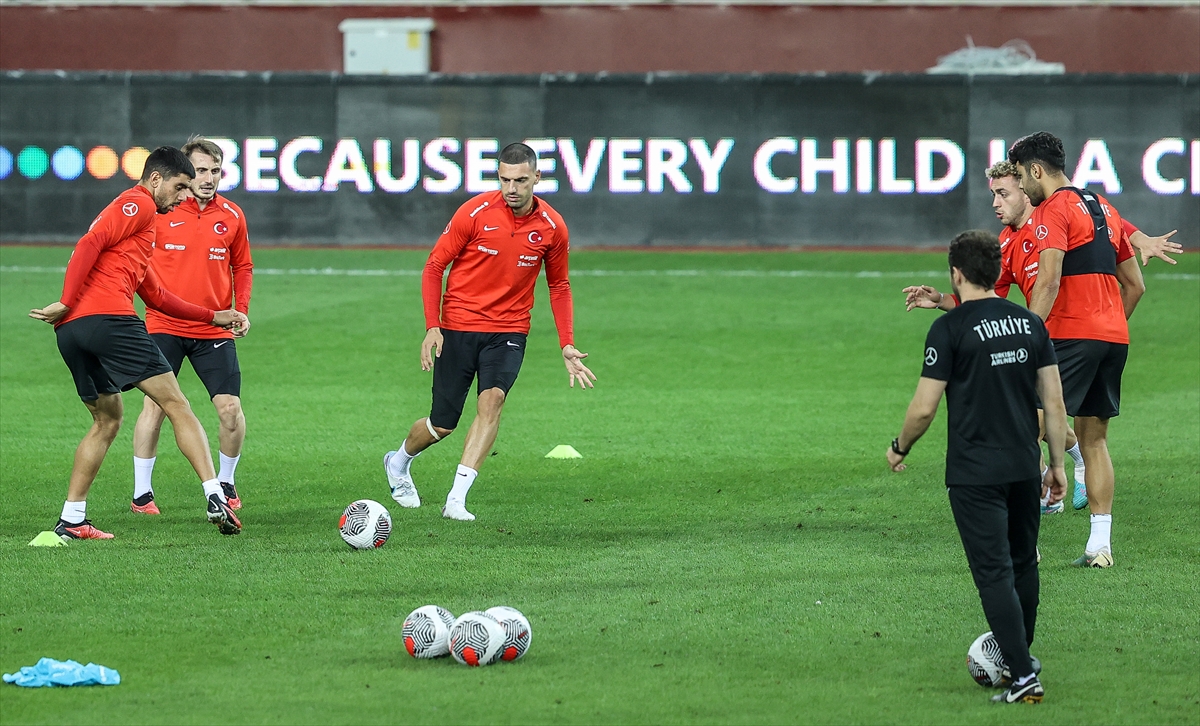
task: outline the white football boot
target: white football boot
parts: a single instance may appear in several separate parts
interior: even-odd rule
[[[421,502],[413,481],[409,472],[399,476],[393,476],[389,466],[389,461],[396,451],[389,451],[383,459],[385,472],[391,491],[392,498],[401,506],[407,508],[416,508],[420,507]]]
[[[476,516],[466,510],[463,502],[448,499],[442,510],[443,517],[460,521],[474,521]]]

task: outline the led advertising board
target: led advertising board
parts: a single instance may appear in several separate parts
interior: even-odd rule
[[[452,212],[473,195],[498,188],[496,155],[506,143],[523,140],[539,152],[542,176],[536,191],[566,217],[575,245],[663,246],[940,245],[965,227],[996,228],[983,171],[1019,136],[1043,128],[1064,137],[1073,182],[1102,192],[1129,219],[1155,233],[1177,228],[1193,243],[1200,223],[1200,81],[1194,77],[1102,77],[1014,78],[667,76],[634,77],[358,78],[305,75],[217,75],[9,74],[0,81],[0,241],[77,239],[100,208],[139,175],[149,149],[203,132],[225,150],[223,191],[247,210],[255,243],[431,245]]]

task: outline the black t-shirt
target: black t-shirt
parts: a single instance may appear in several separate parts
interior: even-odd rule
[[[1037,409],[1037,370],[1058,363],[1043,320],[1023,307],[999,298],[987,298],[963,303],[934,322],[927,336],[922,377],[947,381],[948,435],[946,462],[946,485],[1003,484],[1039,477],[1039,454]]]

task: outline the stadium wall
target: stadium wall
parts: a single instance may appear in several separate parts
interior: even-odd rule
[[[1073,178],[1105,194],[1125,216],[1154,234],[1176,228],[1194,245],[1200,219],[1200,76],[939,77],[935,76],[546,76],[382,78],[303,74],[101,74],[3,73],[0,85],[0,242],[75,241],[98,211],[139,175],[147,150],[161,144],[179,145],[194,132],[216,137],[227,148],[225,193],[246,210],[255,243],[431,246],[454,210],[474,194],[495,187],[496,152],[509,141],[527,139],[541,151],[544,181],[539,190],[567,219],[575,245],[635,246],[940,246],[965,227],[996,228],[983,171],[1017,136],[1044,128],[1064,137]]]
[[[428,17],[437,23],[432,35],[432,71],[450,74],[633,73],[664,71],[708,73],[922,72],[944,55],[964,46],[969,35],[977,45],[997,46],[1014,38],[1028,41],[1041,59],[1064,63],[1070,73],[1200,73],[1200,4],[1118,5],[1112,3],[945,5],[882,3],[868,5],[808,4],[768,5],[608,4],[477,6],[467,3],[419,5],[256,4],[252,1],[213,5],[105,4],[80,0],[79,7],[62,3],[0,4],[0,70],[69,70],[341,72],[343,59],[339,22],[347,18]]]

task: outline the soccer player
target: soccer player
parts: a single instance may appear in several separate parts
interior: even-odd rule
[[[898,473],[907,467],[903,460],[930,425],[945,392],[948,413],[945,481],[954,517],[986,617],[1009,667],[1010,687],[993,701],[1039,703],[1045,694],[1029,649],[1034,639],[1040,590],[1036,549],[1040,521],[1039,494],[1048,487],[1052,503],[1061,500],[1067,487],[1064,466],[1066,418],[1054,348],[1043,321],[1030,311],[996,296],[995,285],[1000,273],[1001,252],[997,238],[979,229],[960,233],[952,242],[948,254],[952,288],[962,303],[933,323],[927,336],[923,371],[900,433],[886,453],[890,468]],[[1049,442],[1050,471],[1039,477],[1037,400],[1044,404],[1046,436]]]
[[[183,301],[163,287],[148,262],[155,246],[155,214],[165,214],[186,199],[195,170],[181,150],[162,146],[148,156],[139,184],[117,197],[100,214],[77,244],[68,264],[61,299],[41,309],[30,310],[31,317],[54,325],[59,350],[73,378],[79,395],[93,417],[93,424],[76,451],[66,501],[54,531],[64,539],[110,539],[114,536],[95,527],[86,516],[86,497],[104,458],[121,425],[123,414],[121,392],[136,386],[159,405],[172,422],[177,443],[202,481],[209,521],[217,525],[222,534],[239,534],[242,525],[226,502],[215,474],[205,432],[180,389],[170,366],[147,333],[144,323],[136,315],[132,299],[135,292],[151,307],[178,318],[241,331],[247,320],[244,314],[233,310],[216,311]]]
[[[420,352],[422,370],[434,370],[431,415],[416,421],[399,448],[384,455],[384,467],[394,500],[405,508],[420,507],[420,500],[410,473],[411,461],[423,450],[450,435],[457,426],[473,379],[478,379],[477,415],[467,434],[462,458],[442,512],[445,518],[466,521],[476,518],[465,507],[466,497],[496,438],[502,406],[518,375],[525,350],[535,283],[544,264],[551,306],[570,386],[593,387],[596,378],[582,362],[588,356],[573,346],[573,305],[568,277],[569,232],[561,216],[543,200],[532,195],[539,178],[536,153],[526,144],[516,143],[503,148],[498,158],[498,178],[502,189],[474,197],[458,209],[432,250],[423,273],[422,292],[427,330]],[[451,269],[443,296],[443,278],[447,265]]]
[[[1122,244],[1125,236],[1119,212],[1100,195],[1074,188],[1064,174],[1065,153],[1060,139],[1044,131],[1017,139],[1009,152],[1009,161],[1016,164],[1022,188],[1036,209],[1032,221],[1039,244],[1039,274],[1029,297],[1029,309],[1044,320],[1052,338],[1060,366],[1067,413],[1073,417],[1087,469],[1087,492],[1091,513],[1091,531],[1082,556],[1074,564],[1078,566],[1104,568],[1113,565],[1111,542],[1112,509],[1115,478],[1107,441],[1109,420],[1119,414],[1121,379],[1128,353],[1128,322],[1145,290],[1141,269],[1132,254],[1123,259]]]
[[[213,309],[234,309],[248,315],[252,283],[253,267],[244,212],[236,204],[217,193],[224,156],[219,146],[209,140],[194,136],[181,148],[196,169],[190,196],[172,211],[156,218],[157,249],[149,263],[165,286],[189,302]],[[150,308],[146,315],[146,328],[177,376],[186,357],[207,390],[219,418],[219,472],[217,478],[231,509],[242,508],[234,480],[245,435],[245,420],[240,401],[241,376],[234,338],[244,335],[250,324],[235,332],[170,316]],[[134,492],[131,508],[134,513],[159,514],[151,483],[164,410],[147,397],[134,429]]]

